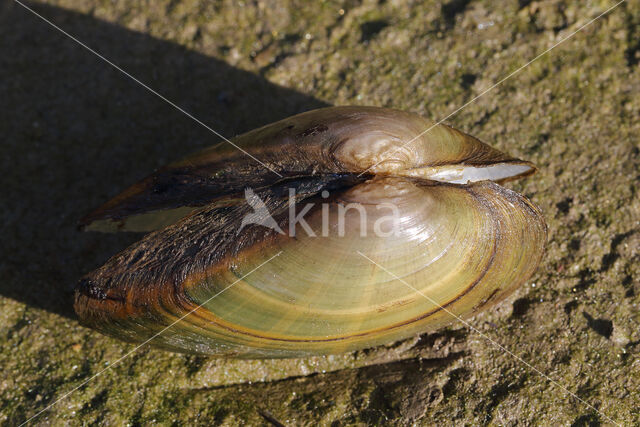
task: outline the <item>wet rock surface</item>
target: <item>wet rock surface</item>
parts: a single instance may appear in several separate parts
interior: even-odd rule
[[[111,424],[184,423],[317,425],[392,424],[592,425],[640,423],[640,325],[640,200],[638,190],[640,175],[640,6],[629,0],[449,118],[447,122],[513,155],[535,162],[541,172],[509,186],[531,198],[543,210],[549,226],[547,254],[536,274],[512,298],[470,320],[473,329],[460,324],[400,343],[351,354],[296,360],[234,361],[173,354],[146,348],[127,354],[136,348],[79,326],[72,310],[72,289],[77,279],[140,237],[79,233],[74,226],[81,215],[165,163],[218,141],[216,136],[11,1],[0,3],[0,129],[2,133],[2,240],[0,266],[0,423],[19,424],[88,380],[89,381],[32,421],[43,424]],[[29,3],[30,7],[227,137],[296,113],[326,105],[363,104],[407,109],[440,120],[613,6],[613,2],[506,1],[498,8],[493,1],[434,1],[252,2],[161,1],[157,2],[65,0]]]

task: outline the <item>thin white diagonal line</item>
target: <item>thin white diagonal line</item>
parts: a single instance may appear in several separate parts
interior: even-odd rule
[[[217,136],[222,139],[272,172],[282,178],[282,175],[242,148],[228,139],[218,132],[161,94],[138,79],[96,51],[46,18],[39,14],[31,8],[26,5],[19,0],[13,0],[18,4],[60,32],[87,50],[92,53],[117,70],[134,81],[147,90],[175,108],[179,111]]]
[[[572,392],[526,361],[511,351],[495,341],[469,323],[435,301],[413,286],[358,250],[357,253],[382,270],[414,291],[444,311],[487,340],[492,344],[501,350],[507,353],[517,360],[549,381],[554,385],[589,408],[593,410],[614,424],[619,426],[621,425],[600,411],[592,405]]]
[[[52,407],[56,404],[70,395],[106,371],[110,369],[164,332],[183,320],[188,316],[236,284],[241,281],[254,272],[280,255],[282,251],[278,252],[278,253],[262,263],[211,297],[167,326],[139,345],[100,371],[84,381],[74,388],[69,391],[49,405],[32,416],[18,426],[21,427],[28,423]]]
[[[387,156],[383,155],[383,158],[360,173],[358,177],[362,175],[387,159],[392,154],[400,150],[425,134],[435,127],[443,123],[443,122],[471,104],[484,95],[515,75],[552,50],[572,37],[579,32],[613,10],[627,0],[622,0],[617,3],[594,18],[581,26],[576,30],[547,49],[520,67],[486,89],[466,103],[432,125],[410,140],[399,147],[390,150]]]

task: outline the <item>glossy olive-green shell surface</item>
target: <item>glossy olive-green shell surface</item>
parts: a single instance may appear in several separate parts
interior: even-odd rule
[[[403,145],[431,125],[418,115],[384,109],[357,107],[336,107],[305,113],[239,136],[232,140],[283,176],[279,177],[244,154],[226,148],[205,151],[169,166],[126,191],[83,221],[87,229],[157,229],[81,280],[76,291],[76,311],[85,324],[128,341],[142,342],[153,337],[151,344],[174,351],[241,357],[292,357],[343,352],[391,342],[444,325],[496,303],[523,283],[534,271],[542,256],[547,228],[540,212],[526,198],[485,178],[501,181],[533,172],[533,165],[509,157],[456,130],[440,125],[409,144]],[[243,224],[243,218],[255,211],[244,198],[246,188],[253,189],[277,225],[276,229],[258,224]],[[305,210],[304,221],[291,224],[291,213]],[[295,189],[295,205],[288,197]]]

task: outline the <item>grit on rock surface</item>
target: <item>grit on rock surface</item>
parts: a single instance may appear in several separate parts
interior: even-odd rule
[[[140,236],[79,233],[74,225],[83,214],[165,163],[218,141],[214,135],[12,1],[0,1],[0,122],[2,157],[0,288],[0,423],[11,425],[24,421],[84,382],[92,379],[31,421],[37,424],[219,424],[350,425],[354,424],[483,425],[640,425],[640,196],[640,2],[627,1],[447,120],[450,124],[516,156],[538,164],[539,174],[508,186],[524,194],[542,209],[549,225],[547,252],[539,270],[512,298],[470,320],[476,331],[458,322],[448,328],[385,347],[344,355],[296,360],[236,361],[173,354],[144,347],[92,378],[135,348],[80,326],[72,310],[74,282]],[[327,105],[359,104],[392,107],[416,112],[435,120],[444,117],[615,4],[611,1],[448,0],[326,1],[207,1],[64,0],[28,2],[31,7],[227,137],[299,112]],[[494,344],[498,343],[527,362],[528,366]]]

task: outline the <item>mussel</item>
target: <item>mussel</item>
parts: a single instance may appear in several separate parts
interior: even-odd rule
[[[536,166],[503,153],[466,134],[442,124],[435,125],[416,114],[374,107],[332,107],[302,113],[235,137],[232,141],[251,157],[228,144],[213,147],[162,168],[85,217],[80,223],[85,230],[149,232],[146,236],[79,281],[75,294],[75,310],[83,323],[102,332],[132,342],[146,342],[171,351],[248,358],[294,357],[345,352],[388,343],[435,329],[495,304],[524,283],[532,274],[542,258],[547,230],[542,214],[527,198],[498,184],[534,173]]]

